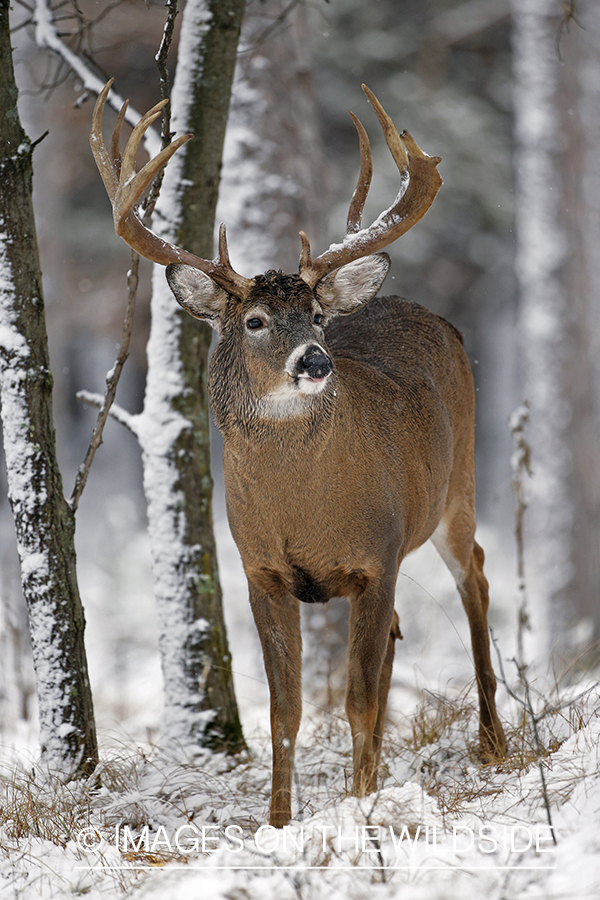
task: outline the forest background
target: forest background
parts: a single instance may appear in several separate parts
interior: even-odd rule
[[[357,169],[356,140],[348,109],[369,121],[359,84],[369,84],[400,127],[408,127],[428,153],[442,155],[444,186],[431,213],[392,249],[392,276],[386,287],[443,314],[463,331],[477,386],[478,513],[489,561],[494,625],[503,631],[507,657],[513,652],[523,585],[518,583],[515,532],[515,409],[528,410],[529,473],[520,474],[526,484],[525,583],[531,631],[526,636],[528,658],[559,678],[596,660],[600,626],[599,297],[600,178],[600,12],[593,0],[565,4],[543,0],[510,3],[503,0],[396,0],[283,3],[248,2],[246,31],[235,84],[217,221],[227,221],[233,265],[248,276],[272,266],[293,271],[297,264],[297,232],[310,221],[323,245],[340,236]],[[88,445],[94,415],[75,396],[81,390],[101,391],[119,342],[129,253],[114,235],[107,200],[88,148],[92,98],[82,81],[55,55],[37,46],[28,8],[15,6],[15,60],[24,126],[33,141],[49,132],[35,149],[35,205],[46,300],[59,458],[65,484],[71,485]],[[139,449],[131,434],[110,421],[77,515],[77,544],[80,586],[88,623],[88,655],[99,733],[154,740],[159,736],[162,696]],[[82,4],[84,15],[99,22],[69,42],[93,58],[100,73],[116,77],[119,93],[143,111],[159,99],[154,57],[165,19],[163,3]],[[0,725],[17,745],[35,746],[35,692],[12,520],[3,465],[0,471]],[[215,517],[238,703],[247,722],[262,671],[239,568],[226,530],[219,463],[219,438],[214,434]],[[141,410],[145,382],[150,288],[150,268],[143,268],[131,353],[121,381],[118,402],[133,414]],[[309,620],[309,636],[322,630],[332,655],[308,661],[308,682],[331,681],[341,623]],[[376,180],[367,213],[387,207],[397,186],[373,126]],[[263,68],[270,70],[266,88],[252,81]],[[401,609],[408,620],[415,599],[409,594]],[[65,32],[75,28],[66,4]],[[412,649],[419,660],[419,626]]]

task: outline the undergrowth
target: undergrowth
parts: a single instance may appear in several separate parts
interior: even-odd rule
[[[270,783],[270,761],[265,750],[267,741],[261,739],[262,751],[254,757],[231,758],[208,753],[197,762],[180,763],[155,747],[145,751],[125,746],[107,756],[90,778],[68,783],[38,767],[17,767],[0,772],[0,834],[5,850],[31,839],[42,839],[63,848],[75,841],[80,830],[91,826],[108,838],[115,825],[126,825],[136,834],[146,825],[155,831],[171,822],[216,823],[224,827],[233,823],[255,832],[267,819]],[[539,764],[530,721],[524,711],[518,708],[512,721],[505,723],[508,742],[507,759],[492,764],[480,761],[474,736],[477,732],[477,714],[473,688],[453,698],[427,692],[403,737],[393,739],[393,729],[388,728],[379,783],[384,789],[413,780],[431,797],[443,818],[461,816],[477,801],[487,801],[501,794],[508,782],[516,783]],[[351,762],[349,729],[342,716],[332,709],[312,718],[317,722],[297,750],[297,805],[304,818],[338,802],[351,792]],[[600,716],[597,694],[587,693],[567,705],[546,701],[547,712],[539,718],[544,764],[551,771],[553,756],[568,738],[585,728],[592,716]],[[161,865],[173,859],[173,854],[159,850],[124,853],[123,858],[133,864]],[[561,803],[570,791],[563,779],[559,793],[551,795],[552,802]],[[373,795],[374,810],[378,795]]]

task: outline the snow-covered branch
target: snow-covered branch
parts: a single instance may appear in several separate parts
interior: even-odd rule
[[[76,53],[70,49],[58,35],[53,13],[47,0],[36,0],[33,16],[35,27],[35,40],[38,47],[48,50],[60,57],[80,79],[85,90],[93,94],[98,95],[104,86],[103,81],[91,71],[89,65]],[[154,130],[150,128],[146,132],[144,139],[144,145],[150,157],[157,155],[161,148],[160,139]],[[124,101],[122,97],[111,89],[106,102],[116,111],[120,110]],[[127,110],[124,120],[133,127],[137,124],[141,117],[139,113],[130,106]]]

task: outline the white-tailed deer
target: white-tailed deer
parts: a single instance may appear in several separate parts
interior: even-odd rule
[[[347,598],[351,606],[346,707],[352,733],[355,794],[374,790],[398,624],[393,604],[399,564],[407,554],[431,538],[454,577],[469,620],[480,707],[480,744],[484,756],[501,757],[507,745],[494,703],[496,682],[491,663],[487,623],[488,585],[483,572],[484,553],[475,541],[474,396],[472,377],[459,332],[442,318],[397,297],[374,298],[389,268],[389,257],[377,252],[403,234],[427,212],[441,184],[436,158],[425,155],[406,131],[401,136],[373,94],[364,87],[400,173],[401,189],[394,203],[367,228],[361,230],[361,217],[372,173],[369,141],[361,124],[353,116],[360,138],[361,173],[350,207],[346,239],[313,260],[304,232],[298,276],[273,271],[248,279],[231,268],[223,225],[216,260],[205,260],[165,243],[142,226],[133,208],[142,191],[189,135],[179,138],[136,174],[134,161],[142,134],[160,113],[160,103],[135,128],[122,158],[118,149],[122,116],[116,122],[110,155],[101,138],[102,115],[110,82],[97,101],[90,144],[114,208],[115,231],[143,256],[167,266],[167,278],[177,300],[190,314],[209,323],[220,334],[208,371],[212,412],[224,439],[224,473],[229,522],[244,565],[270,689],[273,764],[270,824],[281,827],[290,819],[294,747],[301,716],[301,661],[300,602],[326,602],[334,597]]]

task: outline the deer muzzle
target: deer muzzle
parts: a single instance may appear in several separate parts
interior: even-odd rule
[[[318,345],[309,345],[303,354],[298,360],[296,366],[296,376],[302,378],[307,378],[314,382],[320,382],[327,378],[333,371],[333,366],[332,361],[328,354]]]

